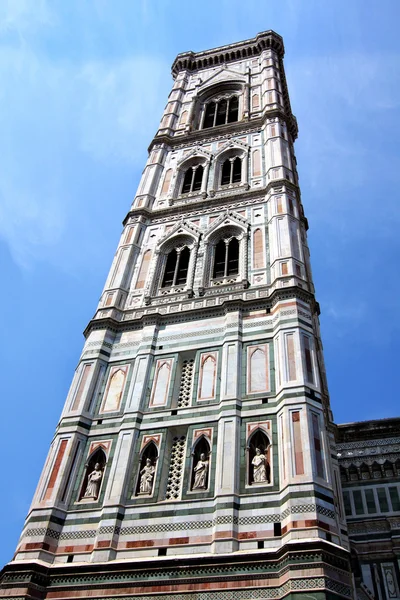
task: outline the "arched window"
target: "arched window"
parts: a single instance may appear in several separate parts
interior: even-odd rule
[[[167,256],[167,258],[161,287],[169,287],[179,285],[183,285],[186,283],[190,256],[190,249],[186,246],[181,246],[171,250]]]
[[[212,101],[206,104],[203,125],[203,129],[238,121],[238,112],[239,104],[237,96],[232,96],[229,98],[223,98],[216,101]]]
[[[229,158],[225,160],[222,166],[221,179],[221,185],[226,185],[241,182],[242,168],[242,161],[238,156],[233,158]]]
[[[188,193],[201,190],[204,169],[202,165],[196,165],[188,168],[185,173],[182,188],[181,193]]]
[[[237,275],[239,271],[239,241],[234,237],[221,239],[215,247],[215,251],[213,273],[213,279]]]

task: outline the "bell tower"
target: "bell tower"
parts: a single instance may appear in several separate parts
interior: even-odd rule
[[[13,560],[3,571],[0,591],[16,598],[73,598],[77,597],[212,600],[246,600],[293,596],[314,598],[352,598],[348,545],[328,394],[306,232],[308,227],[300,195],[294,148],[298,125],[291,110],[283,63],[283,38],[270,30],[248,40],[202,52],[179,53],[172,66],[173,85],[132,205],[124,220],[122,234],[97,310],[85,331],[85,345]]]

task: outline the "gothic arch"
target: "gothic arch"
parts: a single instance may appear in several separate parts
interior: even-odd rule
[[[135,487],[135,496],[144,495],[152,495],[154,491],[154,485],[156,478],[157,471],[158,451],[157,445],[155,444],[153,440],[150,440],[144,447],[140,453],[139,466],[136,484]],[[148,459],[155,469],[153,475],[152,484],[152,488],[151,493],[146,493],[141,485],[141,477],[142,471],[147,464]]]
[[[209,459],[211,454],[211,446],[210,442],[206,436],[203,433],[196,441],[192,449],[192,461],[190,473],[191,473],[190,486],[190,491],[206,491],[209,489],[210,467]],[[199,461],[202,461],[202,455],[204,455],[207,465],[206,472],[201,475],[195,470],[197,465],[199,465]],[[193,489],[196,479],[196,475],[204,481],[199,482],[203,485],[197,489]]]
[[[211,185],[211,189],[214,191],[219,189],[223,186],[222,179],[224,164],[228,161],[234,161],[237,157],[241,162],[241,176],[239,182],[230,181],[229,184],[244,185],[248,185],[248,149],[247,145],[234,141],[233,141],[226,144],[216,153],[214,163],[214,170]]]
[[[82,483],[78,497],[79,501],[84,500],[91,500],[94,502],[98,501],[104,477],[104,473],[107,461],[106,451],[101,447],[97,447],[89,456],[85,465],[86,468]],[[91,475],[95,470],[98,464],[103,475],[97,486],[93,486],[94,490],[97,487],[97,492],[91,496],[87,493],[90,491],[88,487],[90,474]]]
[[[233,98],[237,99],[237,112],[236,117],[231,118],[231,115],[227,116],[226,122],[236,122],[241,120],[244,110],[244,103],[245,77],[237,73],[221,68],[218,72],[214,74],[201,85],[198,91],[194,118],[195,128],[199,129],[203,129],[207,110],[207,106],[211,103],[223,103],[228,101]]]
[[[183,157],[177,164],[177,168],[175,180],[172,187],[172,197],[176,198],[183,193],[201,194],[205,194],[207,189],[208,176],[211,157],[211,153],[204,151],[200,147],[196,147],[188,154]],[[197,170],[202,168],[201,183],[200,189],[190,192],[182,192],[187,174],[190,170]]]
[[[153,272],[149,278],[150,284],[146,295],[149,297],[162,293],[173,293],[177,291],[186,291],[191,293],[193,289],[194,276],[200,237],[200,231],[193,225],[182,221],[176,225],[173,229],[160,239],[154,254]],[[177,250],[181,253],[186,247],[190,253],[188,261],[186,281],[177,285],[164,286],[164,292],[162,285],[164,280],[165,270],[167,266],[168,256],[172,251]]]
[[[248,225],[244,219],[235,217],[231,214],[224,214],[215,222],[205,235],[204,241],[205,247],[205,259],[203,273],[202,287],[206,288],[213,285],[218,285],[237,282],[247,283],[248,271],[247,273],[248,240]],[[238,271],[236,275],[225,275],[221,277],[215,277],[215,262],[217,254],[217,246],[220,241],[225,240],[228,244],[234,237],[238,243]],[[229,260],[229,252],[226,259]]]
[[[250,435],[247,441],[247,456],[246,485],[265,485],[271,483],[271,443],[269,437],[264,428],[257,427]],[[265,474],[262,470],[262,465],[261,468],[261,472],[256,473],[260,468],[255,460],[256,455],[264,456],[265,458],[264,462]],[[265,477],[265,481],[257,481],[261,478]]]

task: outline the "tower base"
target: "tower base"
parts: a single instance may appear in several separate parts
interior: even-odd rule
[[[34,600],[52,599],[63,600],[90,598],[113,600],[117,598],[121,600],[136,598],[144,600],[230,600],[256,600],[290,598],[309,600],[318,600],[340,598],[353,599],[349,554],[339,546],[321,541],[306,543],[291,543],[272,553],[261,549],[257,552],[232,554],[169,558],[161,556],[154,560],[123,561],[92,564],[74,563],[52,566],[37,562],[11,562],[2,570],[0,582],[0,596],[17,600],[27,599]]]

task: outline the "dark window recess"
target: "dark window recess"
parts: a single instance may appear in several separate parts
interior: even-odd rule
[[[214,121],[216,106],[215,102],[210,102],[206,107],[206,109],[203,128],[207,128],[215,126],[214,125]]]
[[[332,542],[332,537],[331,533],[327,532],[326,535],[326,539],[328,542]]]
[[[100,425],[104,422],[102,421],[104,420],[100,419],[98,420],[97,421],[97,425]]]
[[[68,555],[67,559],[67,563],[72,563],[74,558],[74,555]]]
[[[219,101],[217,105],[217,109],[216,116],[215,125],[221,125],[225,124],[227,115],[227,102],[224,98],[223,100]]]
[[[190,251],[186,246],[181,249],[174,249],[168,254],[162,283],[161,287],[168,287],[178,285],[182,285],[186,283],[187,276],[190,256]]]
[[[201,190],[203,175],[204,170],[202,165],[197,165],[188,168],[185,173],[181,193],[188,193]]]
[[[389,493],[392,504],[393,511],[400,511],[400,500],[398,491],[397,487],[389,487]]]
[[[344,504],[345,512],[346,516],[350,516],[352,514],[352,510],[351,505],[350,496],[349,492],[345,491],[344,490],[343,495]]]
[[[355,509],[355,511],[357,515],[364,514],[364,508],[362,498],[362,493],[360,490],[356,490],[354,491],[353,492],[353,497]]]
[[[239,104],[237,96],[229,97],[231,98],[218,100],[217,102],[213,101],[209,102],[206,106],[203,124],[203,129],[226,124],[238,121],[238,110]]]
[[[230,98],[228,114],[228,123],[234,122],[238,121],[238,111],[239,105],[238,98],[239,97],[235,96],[231,98]]]
[[[221,184],[222,185],[226,185],[230,183],[231,164],[230,163],[229,159],[223,163],[222,169]]]
[[[225,160],[222,167],[221,181],[221,185],[226,185],[234,183],[241,183],[242,161],[238,156],[234,158]]]
[[[367,507],[367,511],[370,515],[371,514],[377,513],[377,511],[373,490],[371,489],[366,489],[365,492],[365,496]]]
[[[174,410],[171,410],[171,416],[173,416],[177,415],[178,411],[176,409],[172,409]]]
[[[167,554],[167,548],[159,548],[158,551],[158,556],[166,556]]]
[[[227,275],[229,276],[233,275],[237,275],[239,270],[239,242],[236,238],[232,238],[228,246],[228,264]]]
[[[267,404],[268,402],[268,398],[263,398],[262,400],[262,404]]]
[[[213,278],[229,277],[230,276],[237,275],[239,271],[239,242],[236,238],[232,238],[229,240],[220,240],[215,248],[215,253],[213,274]]]
[[[380,509],[381,512],[388,512],[389,508],[385,488],[377,488],[377,492]]]
[[[232,183],[237,183],[241,182],[241,174],[242,168],[241,159],[238,157],[236,157],[233,162]]]
[[[282,534],[282,529],[281,524],[279,521],[278,523],[274,523],[274,535],[275,537],[283,535]]]
[[[264,549],[264,541],[258,541],[257,544],[258,549]]]

